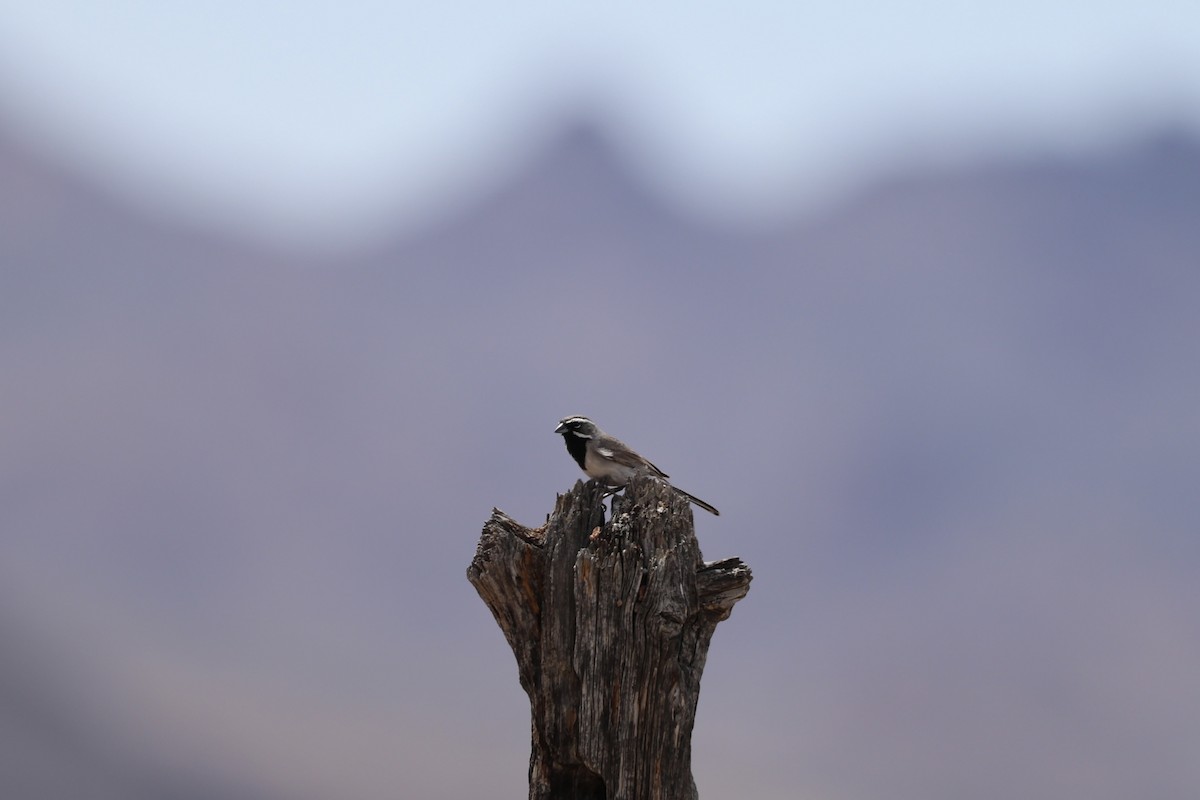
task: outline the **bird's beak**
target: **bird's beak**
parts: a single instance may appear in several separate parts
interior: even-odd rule
[[[566,428],[565,423],[560,423],[556,428],[554,432],[557,434],[561,434]]]

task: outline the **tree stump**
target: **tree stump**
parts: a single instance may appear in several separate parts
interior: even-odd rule
[[[751,570],[737,557],[707,564],[702,561],[688,502],[655,478],[639,478],[613,501],[613,520],[605,523],[604,488],[589,480],[559,498],[544,526],[529,530],[496,509],[485,525],[467,576],[494,615],[517,659],[520,683],[531,700],[532,748],[529,772],[530,800],[697,800],[691,769],[691,737],[707,650],[716,626],[748,592]]]

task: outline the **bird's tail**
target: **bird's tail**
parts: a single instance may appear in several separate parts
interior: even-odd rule
[[[686,498],[693,504],[715,515],[719,516],[719,512],[715,507],[710,504],[679,488],[672,485],[671,488],[676,492],[682,495]]]

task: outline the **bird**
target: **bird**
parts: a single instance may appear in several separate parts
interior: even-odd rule
[[[640,475],[648,475],[666,480],[669,476],[655,465],[618,439],[602,431],[592,420],[585,416],[573,415],[560,420],[554,432],[563,435],[568,452],[587,475],[607,486],[617,489],[625,487],[633,477]],[[715,515],[719,515],[719,511],[712,505],[668,483],[671,489],[701,508]]]

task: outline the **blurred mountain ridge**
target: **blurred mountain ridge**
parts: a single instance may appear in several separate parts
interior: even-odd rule
[[[662,194],[637,177],[637,171],[619,144],[619,136],[584,113],[564,122],[532,155],[510,169],[509,176],[431,225],[367,247],[376,255],[444,235],[452,236],[483,220],[500,228],[509,218],[544,219],[548,227],[568,216],[588,217],[592,223],[632,225],[641,220],[641,231],[674,223],[714,234],[713,224],[678,212]],[[770,238],[806,227],[823,218],[853,215],[855,209],[885,202],[899,194],[909,202],[922,193],[935,193],[943,187],[975,183],[981,191],[1019,190],[1021,186],[1049,189],[1059,182],[1136,191],[1155,186],[1165,200],[1194,191],[1200,160],[1200,139],[1187,126],[1166,126],[1100,154],[1072,155],[1053,151],[977,159],[960,166],[898,165],[848,197],[811,214],[796,213],[789,223],[740,231],[735,224],[715,227],[739,238]],[[142,237],[176,236],[182,243],[198,239],[271,261],[286,257],[266,246],[212,229],[199,229],[166,214],[155,219],[105,188],[102,181],[71,168],[7,133],[0,123],[0,217],[9,236],[34,236],[70,217],[80,238],[97,229],[141,226]],[[344,254],[285,254],[288,262],[342,262],[362,259],[353,248]]]
[[[40,672],[41,655],[0,663],[0,701],[18,709],[6,740],[50,766],[13,772],[32,787],[4,797],[67,796],[105,772],[115,797],[156,797],[164,766],[147,762],[148,788],[132,755],[161,728],[195,743],[228,741],[241,708],[270,735],[237,766],[201,743],[180,758],[211,767],[217,785],[300,785],[340,771],[363,778],[344,797],[374,798],[373,786],[404,786],[412,796],[449,796],[472,776],[430,764],[496,756],[481,709],[437,681],[460,672],[495,629],[461,579],[474,532],[494,502],[531,521],[576,474],[548,429],[562,413],[592,412],[739,523],[738,539],[705,538],[744,557],[756,570],[756,594],[724,635],[770,680],[820,686],[838,701],[823,726],[821,701],[788,716],[841,734],[810,740],[813,775],[823,759],[857,776],[856,735],[880,749],[901,741],[963,771],[944,794],[927,791],[922,760],[889,755],[921,797],[1068,796],[1046,790],[1066,770],[1090,790],[1074,795],[1115,800],[1146,781],[1168,796],[1194,774],[1169,756],[1196,717],[1194,673],[1154,665],[1195,665],[1186,632],[1199,605],[1180,604],[1200,556],[1195,534],[1200,270],[1200,141],[1173,130],[1103,155],[1014,157],[961,168],[899,171],[837,205],[769,230],[718,229],[678,213],[641,183],[604,132],[571,124],[517,175],[424,232],[342,255],[285,253],[134,210],[94,184],[0,136],[0,579],[6,607],[43,630],[57,660],[74,662],[125,716],[106,735],[112,762],[92,745],[99,722],[59,700],[66,677]],[[925,657],[970,688],[978,674],[1001,675],[995,692],[1044,691],[1028,661],[1001,661],[1032,648],[1074,688],[1051,721],[1078,735],[1107,730],[1099,745],[1060,757],[1029,729],[1045,731],[1043,706],[1004,704],[994,748],[975,729],[977,695],[949,698],[940,729],[903,716],[911,697],[929,694],[919,712],[942,710]],[[282,696],[344,703],[352,726],[363,696],[388,699],[399,744],[346,754],[322,739],[319,724],[292,739],[294,711],[267,691],[204,696],[230,670],[232,686],[288,687]],[[889,637],[925,643],[892,666],[920,692],[907,693],[874,655],[822,674],[820,657],[874,653]],[[113,621],[81,644],[58,619],[76,606],[90,629]],[[844,630],[814,625],[811,608],[842,609]],[[1141,693],[1174,693],[1163,714],[1142,713]],[[0,653],[38,648],[0,626]],[[853,796],[886,795],[891,776],[880,773]],[[768,717],[754,722],[781,742],[794,732]],[[1010,749],[1028,740],[1020,776],[1009,775]],[[799,658],[785,631],[810,624]],[[969,627],[974,650],[938,636]],[[1119,653],[1152,654],[1121,673]],[[803,536],[779,511],[805,513]],[[87,755],[75,778],[55,767]],[[140,687],[195,686],[192,695]],[[705,680],[720,681],[720,652]],[[1018,586],[1000,599],[985,588]],[[781,570],[801,563],[803,581]]]

